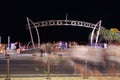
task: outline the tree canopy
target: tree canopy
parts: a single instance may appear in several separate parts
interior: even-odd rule
[[[101,27],[100,33],[99,36],[99,42],[105,42],[110,44],[113,43],[120,43],[120,32],[116,31],[118,32],[110,30],[105,28],[106,27]],[[96,37],[96,32],[94,35],[94,41]],[[89,40],[91,35],[90,33]]]
[[[120,41],[120,32],[110,31],[112,30],[107,29],[104,27],[102,27],[100,31],[100,33],[99,40],[104,41],[110,43],[119,43]]]

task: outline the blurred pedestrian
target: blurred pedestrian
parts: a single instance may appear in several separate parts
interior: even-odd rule
[[[20,42],[18,41],[15,42],[16,49],[16,53],[19,54],[20,54]]]

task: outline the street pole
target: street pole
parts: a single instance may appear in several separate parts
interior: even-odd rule
[[[1,35],[0,37],[0,45],[1,43]]]
[[[10,36],[8,36],[8,49],[10,49]]]
[[[48,42],[46,45],[46,52],[48,56],[47,61],[47,80],[50,80],[50,63],[51,51],[52,53],[51,48],[51,44]]]
[[[6,79],[4,80],[11,80],[10,77],[10,68],[9,70],[10,64],[10,55],[8,54],[6,54],[7,65],[6,69],[7,67]]]
[[[86,67],[85,72],[84,79],[88,79],[88,68],[87,70],[88,66],[87,68],[88,64],[87,66],[88,62],[86,57],[85,62]]]
[[[47,80],[48,80],[52,79],[50,77],[50,54],[48,53],[47,66]]]

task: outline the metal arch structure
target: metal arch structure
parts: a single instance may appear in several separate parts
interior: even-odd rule
[[[89,28],[94,28],[95,26],[95,24],[82,21],[72,20],[49,20],[45,21],[42,21],[36,22],[33,24],[37,27],[41,27],[50,26],[77,26],[84,27],[82,26]],[[34,28],[34,26],[31,27]]]
[[[75,20],[66,20],[68,19],[64,20],[48,20],[44,21],[34,22],[28,18],[27,19],[28,25],[27,29],[29,29],[31,37],[31,40],[34,48],[34,41],[32,35],[31,28],[35,28],[37,33],[38,39],[38,47],[40,47],[40,38],[38,30],[38,27],[55,26],[77,26],[81,27],[92,28],[93,29],[91,35],[91,46],[93,43],[93,37],[95,33],[95,30],[97,30],[97,34],[95,42],[95,45],[97,45],[99,34],[101,26],[101,21],[102,23],[101,19],[98,23],[95,24],[87,22]],[[30,22],[32,22],[31,26],[30,23]]]

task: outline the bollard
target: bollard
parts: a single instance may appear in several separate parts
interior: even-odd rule
[[[10,77],[10,68],[9,70],[10,64],[10,55],[8,54],[4,55],[6,56],[7,63],[7,67],[5,68],[7,68],[6,79],[4,80],[11,80]]]

